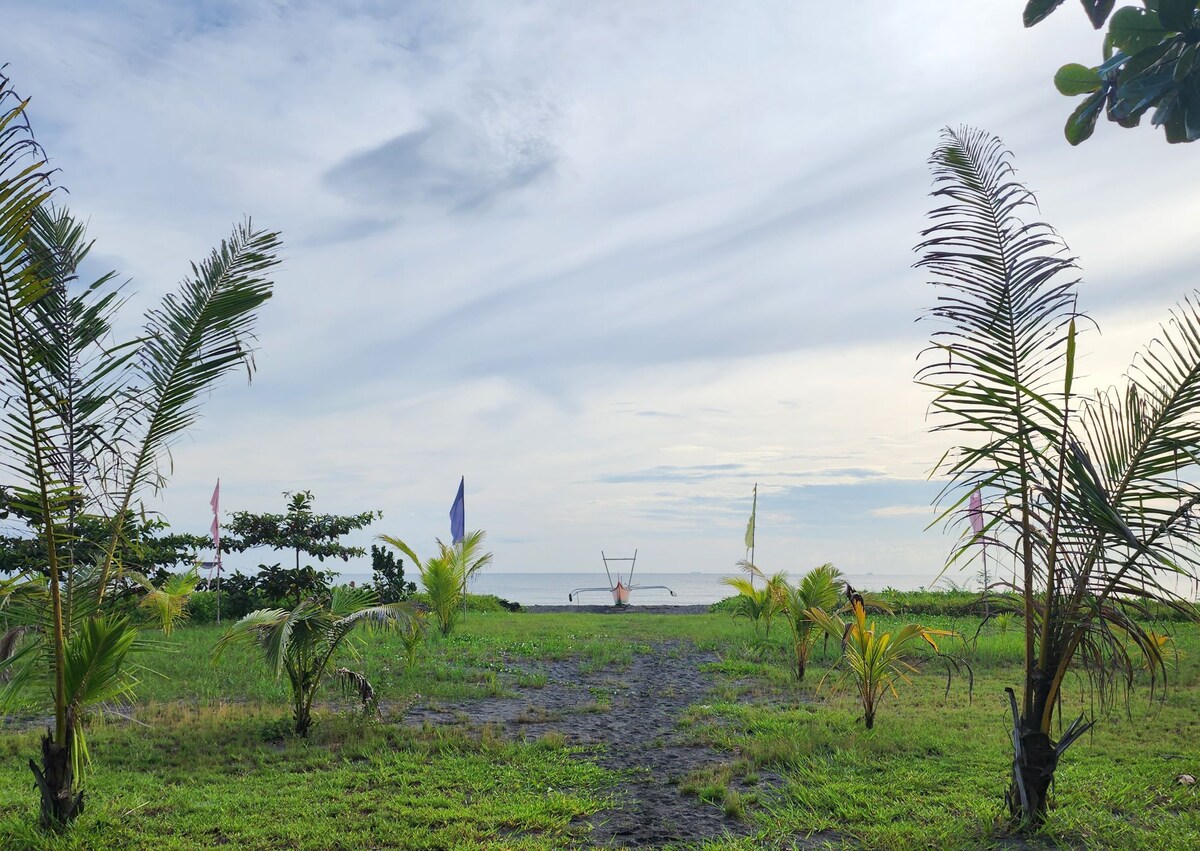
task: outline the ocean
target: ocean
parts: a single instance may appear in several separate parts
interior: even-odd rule
[[[608,588],[608,583],[603,571],[579,573],[516,573],[490,572],[485,570],[475,577],[470,586],[471,593],[490,594],[526,605],[570,605],[568,594],[580,588]],[[630,605],[708,605],[731,595],[735,592],[721,582],[722,577],[735,574],[638,572],[634,573],[634,588],[630,597]],[[888,586],[901,590],[912,590],[930,585],[935,575],[915,576],[852,575],[845,577],[854,587],[878,591]],[[611,593],[604,591],[582,593],[576,602],[587,605],[604,605],[612,602]],[[637,586],[656,586],[665,585],[676,593],[674,597],[667,590],[650,588],[639,590]]]

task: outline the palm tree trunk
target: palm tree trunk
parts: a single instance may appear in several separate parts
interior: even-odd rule
[[[34,760],[29,759],[29,765],[40,793],[40,822],[43,829],[59,831],[63,829],[84,810],[83,791],[75,791],[71,757],[73,733],[73,724],[68,724],[66,737],[57,741],[50,729],[42,739],[42,764],[40,768]]]
[[[1053,741],[1049,733],[1052,713],[1045,711],[1045,707],[1052,704],[1054,692],[1049,681],[1038,681],[1038,692],[1033,696],[1034,712],[1019,719],[1015,694],[1011,688],[1006,688],[1014,724],[1012,737],[1014,754],[1012,781],[1006,795],[1006,802],[1013,821],[1028,829],[1036,830],[1044,824],[1048,807],[1049,792],[1059,760],[1067,748],[1078,738],[1093,726],[1094,721],[1085,723],[1082,715],[1069,725],[1058,742]]]
[[[1035,830],[1044,824],[1047,810],[1049,791],[1057,764],[1056,747],[1049,735],[1038,729],[1036,723],[1031,730],[1026,720],[1022,719],[1014,736],[1014,757],[1012,781],[1006,795],[1006,802],[1013,821]]]

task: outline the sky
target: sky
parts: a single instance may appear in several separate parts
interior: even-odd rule
[[[1073,105],[1050,82],[1059,64],[1099,61],[1100,39],[1073,3],[1031,31],[1021,27],[1022,0],[917,0],[847,4],[804,2],[177,2],[7,0],[0,52],[73,211],[87,222],[96,268],[131,280],[130,326],[244,217],[283,234],[283,261],[260,321],[254,383],[235,375],[208,400],[204,419],[174,447],[170,486],[145,501],[180,530],[205,533],[213,484],[222,479],[222,511],[282,512],[284,491],[312,490],[318,512],[383,511],[383,519],[350,543],[393,534],[425,554],[450,533],[448,513],[461,475],[466,477],[467,527],[486,529],[496,572],[602,570],[600,556],[637,553],[641,571],[733,571],[758,483],[757,563],[770,573],[832,562],[849,573],[937,578],[959,529],[928,528],[940,484],[928,476],[950,438],[928,432],[929,394],[912,380],[932,326],[915,320],[934,298],[912,252],[931,202],[928,160],[943,127],[969,125],[1000,135],[1048,220],[1081,260],[1081,304],[1102,330],[1081,341],[1080,381],[1109,385],[1194,283],[1200,150],[1166,144],[1160,130],[1101,124],[1092,140],[1071,149],[1061,128]],[[245,569],[287,558],[264,550],[227,561]]]

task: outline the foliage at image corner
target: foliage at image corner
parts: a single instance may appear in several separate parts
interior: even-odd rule
[[[1063,64],[1054,77],[1054,84],[1061,94],[1071,97],[1085,96],[1066,121],[1063,134],[1071,145],[1078,145],[1092,135],[1101,112],[1108,120],[1126,128],[1136,127],[1148,112],[1152,124],[1163,128],[1168,143],[1194,142],[1200,135],[1200,15],[1196,0],[1143,0],[1142,6],[1123,6],[1114,12],[1115,0],[1081,0],[1086,15],[1097,30],[1109,23],[1102,47],[1102,62],[1095,65],[1076,63]],[[1028,0],[1023,17],[1026,28],[1036,25],[1061,6],[1064,0]]]

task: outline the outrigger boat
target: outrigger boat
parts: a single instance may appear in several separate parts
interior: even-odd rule
[[[624,558],[608,557],[602,550],[602,557],[609,582],[609,586],[605,587],[583,588],[572,591],[568,596],[569,601],[576,602],[576,598],[580,593],[601,592],[606,591],[612,594],[615,607],[623,607],[629,605],[630,593],[634,590],[667,590],[672,597],[677,595],[669,586],[662,585],[648,586],[631,584],[636,564],[637,549],[631,558]],[[628,578],[623,577],[618,571],[615,585],[613,581],[613,575],[609,566],[610,562],[630,562]]]

